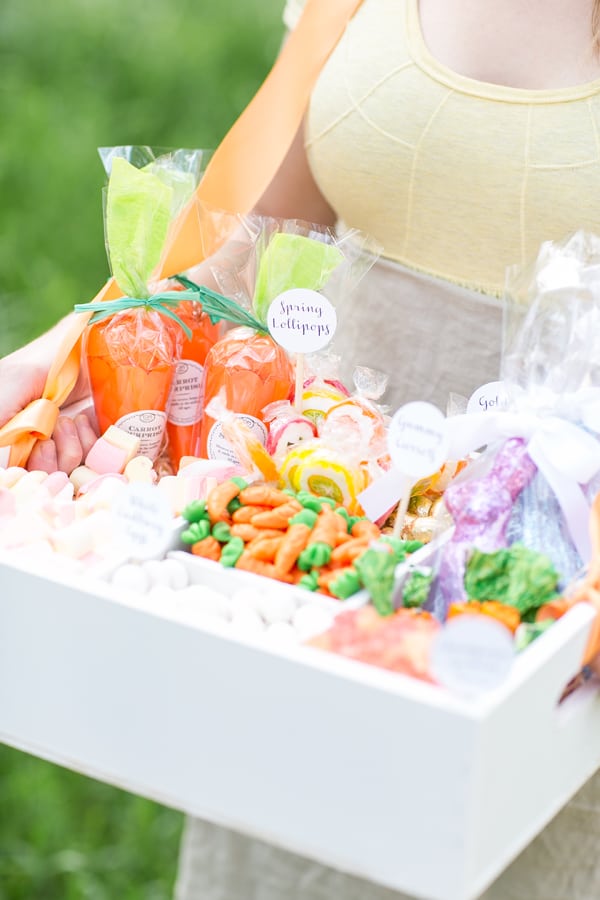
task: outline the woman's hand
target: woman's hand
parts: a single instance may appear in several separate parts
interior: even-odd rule
[[[0,360],[0,427],[30,403],[42,396],[51,359],[55,350],[54,344],[60,339],[62,329],[58,325],[55,329]],[[51,439],[36,442],[27,464],[28,470],[41,470],[49,473],[59,470],[69,473],[82,463],[97,437],[92,418],[84,412],[76,412],[70,416],[66,410],[58,419]],[[85,396],[86,388],[85,379],[81,376],[69,400]]]

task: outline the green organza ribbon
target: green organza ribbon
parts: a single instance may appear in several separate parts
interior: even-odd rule
[[[175,307],[184,300],[197,300],[195,292],[187,291],[160,292],[148,298],[121,297],[112,301],[95,301],[85,304],[78,304],[74,306],[75,313],[83,313],[94,312],[89,323],[93,324],[102,321],[124,310],[139,308],[143,308],[155,310],[177,322],[183,330],[189,340],[192,336],[191,330],[174,311],[171,307]]]
[[[208,315],[213,324],[221,320],[229,321],[233,324],[246,326],[260,332],[266,332],[266,327],[258,319],[232,299],[197,284],[183,275],[178,275],[174,278],[189,291],[194,292],[194,298],[200,302],[204,312]]]
[[[76,313],[93,313],[89,323],[94,324],[125,310],[137,308],[153,309],[167,316],[179,324],[189,340],[192,336],[192,332],[171,307],[177,307],[183,300],[191,300],[199,303],[204,313],[208,315],[212,323],[225,320],[233,324],[246,326],[263,333],[266,329],[253,315],[245,310],[234,301],[209,289],[199,285],[184,276],[175,276],[175,280],[185,287],[185,291],[173,291],[161,292],[146,298],[123,297],[112,301],[95,301],[85,304],[77,304],[74,308]]]

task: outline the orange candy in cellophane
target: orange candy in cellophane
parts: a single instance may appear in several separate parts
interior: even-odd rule
[[[206,359],[204,403],[205,411],[210,401],[218,397],[223,403],[228,413],[241,414],[243,423],[264,443],[267,433],[262,417],[262,411],[269,403],[290,398],[293,392],[294,376],[293,366],[285,350],[266,333],[257,332],[248,327],[241,326],[231,330],[213,346]],[[205,412],[200,425],[200,455],[210,458],[233,458],[220,425]]]
[[[208,352],[218,339],[221,333],[221,324],[211,324],[210,318],[202,310],[201,304],[192,300],[185,300],[178,305],[175,312],[190,329],[193,335],[189,340],[184,334],[181,356],[174,373],[169,404],[167,427],[169,457],[173,468],[177,471],[182,456],[198,456],[199,424],[204,407],[203,396],[204,366]]]
[[[168,404],[174,367],[180,356],[184,334],[180,327],[157,311],[145,307],[125,310],[91,326],[84,337],[84,350],[95,409],[101,434],[112,424],[140,437],[140,454],[155,460],[164,443]]]

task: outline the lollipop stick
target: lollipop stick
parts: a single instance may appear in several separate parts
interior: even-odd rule
[[[410,486],[407,486],[397,508],[393,531],[393,537],[400,538],[410,498]]]
[[[304,376],[304,355],[301,353],[297,353],[295,360],[296,370],[294,404],[295,407],[301,414],[303,409],[303,398]]]

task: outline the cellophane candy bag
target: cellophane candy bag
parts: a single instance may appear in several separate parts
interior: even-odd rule
[[[213,321],[203,309],[202,303],[195,299],[186,299],[175,308],[175,312],[191,331],[191,337],[184,336],[180,359],[174,373],[168,407],[167,431],[168,441],[168,453],[173,469],[177,470],[183,456],[199,456],[199,426],[204,410],[204,366],[209,350],[223,334],[222,322]],[[200,258],[205,261],[215,246],[221,247],[235,227],[237,216],[221,210],[214,210],[198,204],[197,209],[201,227],[201,234],[206,246],[201,247]],[[200,270],[206,269],[206,262],[185,273],[193,282],[206,280]],[[184,289],[182,284],[172,280],[168,285],[174,289]]]
[[[534,266],[508,271],[509,304],[506,315],[502,375],[509,402],[507,410],[452,417],[448,420],[455,452],[460,456],[487,444],[484,454],[447,488],[444,500],[454,519],[455,532],[447,544],[440,569],[436,612],[443,618],[450,603],[465,599],[463,585],[465,567],[474,549],[488,552],[518,545],[546,555],[560,577],[561,586],[568,584],[581,567],[589,563],[589,507],[600,486],[600,238],[579,231],[562,243],[543,244]]]
[[[206,405],[224,389],[227,409],[245,416],[245,422],[264,443],[269,432],[263,413],[265,407],[277,401],[293,399],[295,372],[293,362],[288,353],[272,339],[266,326],[268,309],[273,300],[288,289],[302,288],[334,294],[357,278],[360,260],[363,274],[369,267],[363,262],[367,255],[363,249],[337,239],[331,231],[297,221],[266,219],[250,216],[244,222],[248,237],[246,251],[236,247],[228,259],[222,259],[213,271],[222,292],[246,307],[250,306],[262,328],[253,330],[246,328],[235,328],[213,347],[206,360],[205,381],[205,401]],[[200,453],[210,457],[230,454],[219,423],[205,415],[200,428]]]
[[[172,382],[177,362],[181,359],[185,333],[181,321],[174,321],[173,307],[192,297],[181,293],[181,300],[162,294],[156,296],[153,278],[175,217],[191,196],[200,175],[202,151],[180,151],[156,158],[149,148],[113,148],[100,153],[110,171],[105,204],[105,236],[112,273],[124,297],[95,312],[84,338],[83,349],[99,426],[102,432],[112,424],[138,436],[141,442],[140,453],[152,459],[156,458],[164,444]],[[143,169],[132,165],[130,158]]]

